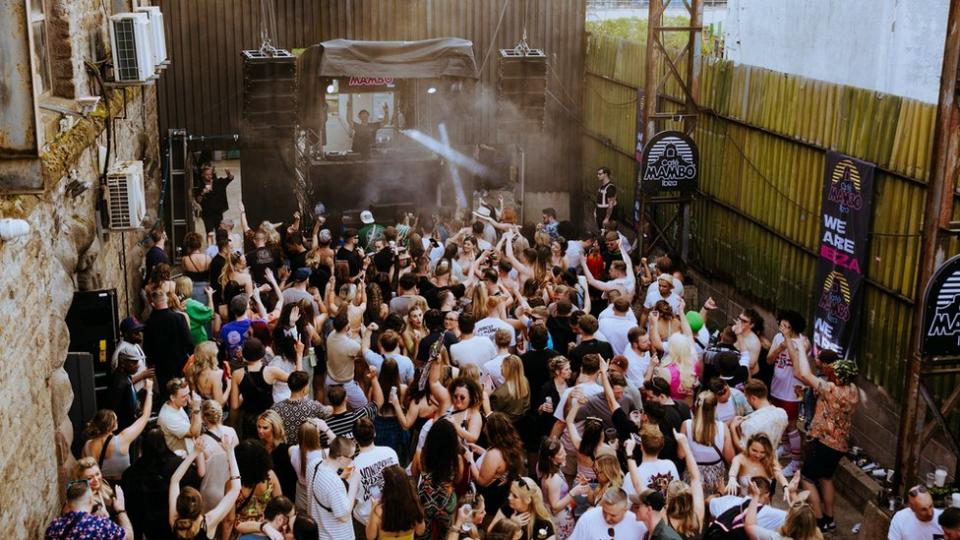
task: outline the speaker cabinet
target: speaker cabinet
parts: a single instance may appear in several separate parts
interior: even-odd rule
[[[110,362],[117,343],[120,337],[118,318],[117,292],[114,288],[105,290],[77,291],[74,295],[66,320],[70,335],[69,351],[91,354],[96,383],[97,390],[106,388],[111,369]]]
[[[64,367],[70,380],[74,396],[68,415],[73,428],[73,441],[71,441],[71,449],[74,455],[80,455],[84,439],[81,432],[86,423],[95,413],[97,409],[97,401],[94,378],[94,357],[88,352],[69,352]]]
[[[545,101],[547,82],[547,58],[541,50],[533,49],[522,51],[511,49],[502,49],[500,53],[497,84],[498,106],[497,117],[500,142],[514,141],[516,136],[521,136],[525,134],[542,132],[544,127]]]
[[[255,226],[264,220],[287,221],[297,208],[298,192],[295,171],[295,128],[297,121],[296,75],[296,58],[288,51],[278,48],[271,57],[256,50],[242,50],[244,90],[241,129],[241,156],[242,196],[249,222]]]

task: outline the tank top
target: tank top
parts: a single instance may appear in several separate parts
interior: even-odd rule
[[[263,367],[257,371],[253,371],[247,370],[238,387],[240,392],[243,397],[241,408],[249,413],[260,414],[272,406],[273,402],[272,389],[272,385],[265,382],[263,374]]]
[[[716,421],[716,434],[713,441],[713,446],[701,444],[695,441],[693,435],[693,419],[686,419],[683,424],[688,435],[687,438],[688,444],[698,465],[714,465],[724,461],[721,452],[723,448],[725,435],[724,426],[721,422]]]
[[[201,282],[207,282],[209,277],[209,269],[204,271],[191,271],[187,270],[184,265],[183,270],[183,275],[190,278],[194,283]],[[189,260],[192,265],[196,268],[196,263],[194,262],[193,257],[196,254],[191,254],[184,258]]]
[[[804,383],[795,377],[793,363],[788,351],[785,347],[777,357],[775,363],[770,388],[770,395],[782,401],[796,402],[801,400],[797,398],[795,386],[804,386]],[[781,332],[774,337],[770,348],[775,348],[786,340]]]
[[[122,474],[131,464],[129,452],[126,454],[121,454],[121,448],[122,442],[120,438],[111,436],[111,440],[105,441],[105,444],[113,444],[113,454],[104,458],[100,466],[102,473],[105,478],[111,479],[120,478]]]
[[[274,404],[291,397],[291,392],[287,382],[278,380],[272,384],[272,397]],[[292,373],[296,368],[295,364],[285,359],[280,355],[276,355],[270,362],[270,366],[278,368],[288,374]]]

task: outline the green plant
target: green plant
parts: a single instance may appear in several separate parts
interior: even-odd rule
[[[633,42],[646,43],[647,37],[648,20],[637,17],[622,17],[624,18],[609,19],[601,21],[588,21],[586,26],[589,32],[617,37]],[[686,45],[688,39],[687,35],[681,32],[668,32],[664,34],[665,46],[669,51],[678,51]],[[712,37],[713,27],[704,27],[702,34],[702,54],[707,55],[713,54],[712,48],[714,41]],[[664,17],[663,26],[685,26],[689,24],[689,19],[681,16]]]

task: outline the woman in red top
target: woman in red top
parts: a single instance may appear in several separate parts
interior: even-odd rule
[[[805,348],[805,340],[799,339],[788,340],[787,346],[798,378],[813,388],[818,398],[815,413],[809,434],[812,439],[809,454],[801,470],[803,489],[810,491],[810,502],[822,531],[835,530],[836,526],[833,518],[834,494],[833,477],[840,459],[848,451],[848,438],[852,428],[852,420],[859,396],[859,390],[853,383],[858,371],[854,361],[839,358],[835,352],[828,350],[821,351],[817,359],[823,378],[817,377],[812,373]]]

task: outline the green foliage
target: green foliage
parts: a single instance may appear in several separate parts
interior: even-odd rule
[[[648,19],[635,17],[625,17],[600,21],[587,21],[587,30],[592,33],[608,35],[634,42],[646,44],[647,36]],[[681,32],[664,32],[666,50],[677,51],[686,45],[688,38],[686,34]],[[701,41],[703,48],[702,53],[706,55],[712,54],[711,48],[714,41],[711,37],[713,30],[712,26],[704,28]],[[666,16],[662,25],[675,27],[689,25],[689,18],[680,16]]]

